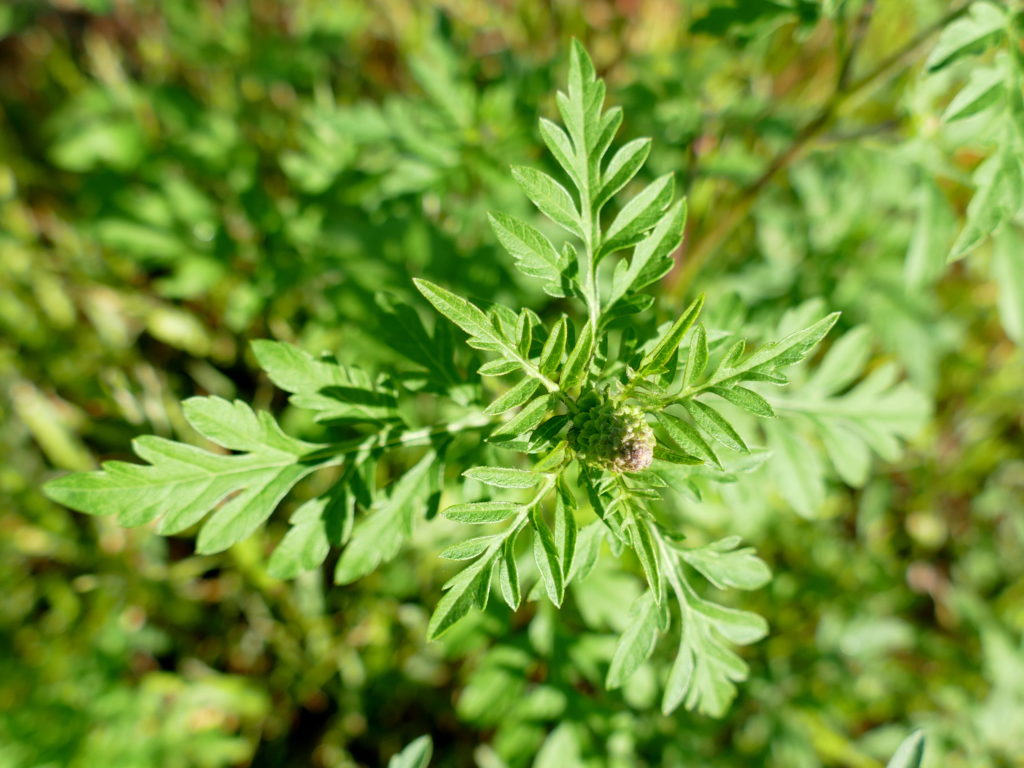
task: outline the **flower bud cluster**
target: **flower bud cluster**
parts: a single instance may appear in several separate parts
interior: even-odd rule
[[[588,403],[581,401],[582,409],[573,420],[573,426],[569,434],[570,444],[582,460],[614,472],[636,472],[650,467],[656,442],[653,431],[647,423],[641,410],[634,406],[615,406],[606,400]]]

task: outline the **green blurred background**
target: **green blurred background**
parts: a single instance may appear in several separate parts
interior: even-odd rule
[[[921,190],[939,190],[928,225],[932,249],[947,251],[971,194],[970,171],[989,153],[991,141],[939,125],[938,116],[967,69],[923,79],[927,44],[907,46],[950,9],[942,0],[859,2],[792,0],[401,1],[287,0],[18,0],[0,5],[0,650],[0,766],[377,766],[420,733],[433,735],[436,766],[881,766],[911,726],[929,733],[929,767],[1024,767],[1024,357],[1003,328],[987,252],[908,282],[905,263],[919,224]],[[659,306],[678,307],[695,288],[706,291],[712,318],[766,336],[790,309],[812,302],[843,311],[840,331],[864,325],[872,334],[872,364],[895,362],[932,412],[902,458],[874,464],[870,478],[849,486],[828,476],[799,517],[786,494],[692,505],[692,526],[723,535],[743,533],[777,575],[744,604],[769,618],[771,636],[745,653],[753,672],[726,718],[656,714],[654,681],[642,675],[622,692],[581,685],[558,671],[611,644],[637,583],[609,564],[585,583],[605,612],[489,609],[434,645],[423,638],[442,577],[437,537],[423,528],[408,552],[358,584],[337,588],[319,571],[283,583],[266,575],[266,554],[285,531],[287,514],[225,555],[198,557],[188,536],[166,539],[67,511],[44,499],[39,486],[57,473],[129,456],[130,439],[145,432],[193,440],[177,402],[196,393],[247,398],[301,432],[307,426],[257,371],[246,341],[274,337],[375,369],[391,364],[394,354],[378,343],[377,290],[411,298],[412,275],[542,312],[550,299],[513,268],[486,227],[487,210],[532,215],[507,171],[509,163],[545,164],[535,120],[552,115],[570,38],[584,40],[625,118],[620,137],[653,136],[649,177],[672,170],[689,199],[690,223],[679,266],[659,289]],[[906,53],[866,86],[858,82],[898,50]],[[855,44],[854,75],[846,82],[838,64]]]

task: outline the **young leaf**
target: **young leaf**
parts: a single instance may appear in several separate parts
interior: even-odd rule
[[[1006,19],[1005,10],[993,3],[981,1],[973,3],[967,16],[951,23],[943,31],[935,47],[927,59],[925,66],[929,72],[934,72],[946,66],[962,56],[979,52],[999,36],[1006,27]]]
[[[1005,221],[1014,215],[1020,208],[1024,199],[1024,175],[1022,171],[1020,158],[1007,147],[981,164],[975,174],[977,190],[967,207],[966,223],[954,244],[949,257],[950,262],[968,254]]]
[[[499,241],[515,260],[516,265],[524,274],[544,280],[544,290],[551,295],[558,296],[564,295],[561,290],[563,272],[568,265],[564,256],[557,251],[548,238],[535,228],[515,217],[502,213],[494,212],[489,215],[490,223]]]
[[[500,337],[489,319],[480,309],[467,300],[441,287],[423,279],[414,278],[413,281],[420,292],[438,311],[462,329],[473,339],[477,339],[497,349],[507,346],[507,341]]]
[[[611,159],[602,177],[601,190],[594,203],[595,210],[600,210],[603,204],[610,199],[624,186],[629,182],[646,161],[651,145],[651,139],[643,138],[631,141],[621,147]]]
[[[680,550],[680,556],[719,589],[736,588],[748,590],[759,589],[771,580],[771,573],[766,564],[758,558],[752,548],[736,549],[740,541],[739,537],[732,536],[699,548]]]
[[[563,390],[571,390],[580,385],[585,379],[587,375],[590,361],[593,351],[594,338],[592,324],[586,323],[583,328],[568,356],[561,375],[560,384]]]
[[[694,400],[684,400],[682,404],[698,428],[723,445],[733,450],[745,453],[750,451],[740,436],[728,421],[713,408],[701,402]]]
[[[432,742],[430,736],[424,735],[416,739],[405,747],[402,751],[391,758],[388,764],[388,768],[428,768],[432,752]]]
[[[477,524],[499,522],[521,512],[525,507],[521,504],[504,501],[490,501],[486,502],[479,502],[465,503],[451,506],[444,510],[443,515],[449,519],[458,522]]]
[[[520,489],[534,487],[540,480],[542,476],[534,472],[509,468],[484,466],[470,469],[464,472],[464,476],[494,487],[507,488],[516,488]]]
[[[693,426],[673,415],[663,411],[656,413],[656,417],[669,437],[683,452],[697,457],[720,468],[722,466],[711,448]]]
[[[498,579],[503,598],[511,610],[517,610],[521,601],[521,591],[514,544],[515,535],[508,537],[503,544],[498,565]]]
[[[493,560],[485,556],[475,561],[457,575],[445,585],[446,591],[439,601],[431,617],[427,631],[428,639],[432,640],[437,638],[467,614],[473,607],[482,603],[489,588],[489,582]]]
[[[886,768],[921,768],[924,759],[925,743],[923,731],[916,731],[903,741],[891,759],[887,764]]]
[[[775,413],[771,406],[765,399],[755,392],[742,386],[734,386],[732,387],[710,387],[710,392],[747,411],[763,418],[774,418]]]
[[[541,373],[546,376],[552,376],[556,371],[564,353],[567,330],[567,318],[563,315],[555,325],[544,344],[538,363],[538,367]]]
[[[943,114],[942,119],[946,122],[952,122],[972,116],[982,111],[1000,100],[1004,87],[1004,74],[999,67],[986,67],[973,70],[968,83],[953,99]]]
[[[513,166],[512,175],[523,191],[535,206],[550,219],[570,232],[580,237],[584,236],[577,210],[569,193],[556,181],[548,175],[535,169],[523,166]]]
[[[706,368],[709,356],[707,337],[703,324],[699,324],[695,329],[690,344],[682,383],[684,388],[693,386],[703,373]]]
[[[686,200],[681,200],[670,207],[647,236],[637,244],[627,267],[624,261],[616,265],[612,286],[607,301],[609,307],[613,306],[624,296],[631,291],[637,291],[660,279],[672,268],[673,262],[671,254],[682,242],[687,213]]]
[[[561,475],[558,479],[555,512],[554,539],[559,561],[567,584],[573,571],[578,534],[577,523],[575,514],[577,505],[575,497],[566,486],[564,479]]]
[[[695,299],[677,320],[673,324],[660,341],[656,345],[642,360],[638,368],[638,375],[642,376],[663,370],[677,350],[685,335],[693,324],[700,312],[703,305],[704,297],[702,295]]]
[[[550,600],[556,607],[560,606],[564,596],[564,587],[563,568],[559,561],[558,550],[551,532],[536,508],[531,511],[531,522],[534,530],[533,543],[534,557],[546,591]]]
[[[165,534],[176,533],[198,522],[223,499],[230,497],[201,528],[198,549],[206,554],[223,550],[249,535],[266,520],[286,493],[303,477],[328,461],[304,458],[321,447],[286,436],[268,414],[253,412],[246,404],[214,398],[195,398],[185,402],[185,416],[199,431],[225,447],[245,452],[233,455],[213,454],[195,447],[151,436],[139,437],[133,444],[136,454],[150,464],[141,465],[115,461],[104,463],[101,471],[67,475],[47,484],[45,491],[50,498],[73,509],[91,514],[115,514],[122,526],[137,526],[159,518],[158,531]]]
[[[500,438],[510,439],[516,437],[537,427],[544,418],[551,404],[551,396],[543,396],[536,399],[524,407],[518,414],[508,421],[503,423],[491,433],[491,438]]]
[[[601,247],[600,256],[604,256],[617,250],[631,246],[640,241],[642,235],[656,225],[672,199],[674,186],[672,173],[660,177],[639,193],[624,206],[607,230],[604,242]]]
[[[606,678],[606,687],[610,689],[618,688],[635,673],[640,666],[651,654],[656,644],[659,626],[658,607],[651,592],[646,592],[632,604],[626,630],[618,641]]]
[[[525,378],[488,405],[483,412],[489,415],[497,415],[521,406],[531,399],[540,386],[540,382],[534,378]]]
[[[417,463],[399,479],[388,498],[358,523],[336,566],[334,576],[335,583],[348,584],[368,574],[397,555],[403,543],[412,533],[413,522],[418,512],[423,509],[429,488],[425,480],[428,473],[437,460],[435,451],[428,451]]]

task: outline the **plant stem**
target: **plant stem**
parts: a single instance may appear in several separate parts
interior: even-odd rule
[[[686,255],[671,291],[679,296],[685,295],[699,271],[715,251],[727,241],[742,222],[746,220],[758,196],[780,171],[789,166],[809,144],[827,129],[842,106],[897,68],[935,34],[965,13],[970,3],[960,5],[906,43],[903,47],[884,59],[872,70],[860,78],[851,82],[853,59],[857,46],[851,46],[842,65],[837,89],[818,112],[797,134],[790,144],[772,159],[760,176],[740,191],[733,203],[707,234],[700,238]],[[854,34],[857,44],[863,36],[867,23],[866,17],[862,15]]]

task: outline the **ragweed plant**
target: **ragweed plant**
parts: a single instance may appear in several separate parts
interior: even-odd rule
[[[107,461],[101,471],[72,474],[48,484],[50,497],[84,513],[114,514],[126,527],[154,523],[159,534],[178,534],[198,525],[197,550],[205,554],[224,551],[257,531],[299,482],[314,493],[290,516],[291,527],[269,559],[268,571],[279,578],[322,566],[332,547],[342,547],[334,572],[336,583],[353,582],[397,555],[419,516],[434,517],[441,505],[447,465],[459,460],[463,500],[444,509],[443,516],[479,532],[443,550],[442,557],[467,563],[446,585],[429,622],[429,636],[437,637],[497,592],[512,611],[525,597],[562,605],[571,582],[584,579],[601,556],[634,557],[647,585],[608,665],[606,685],[620,687],[652,653],[661,635],[677,624],[678,652],[664,685],[662,708],[667,713],[681,705],[716,715],[724,711],[748,670],[733,647],[758,641],[768,629],[759,615],[719,604],[705,595],[704,581],[722,590],[759,588],[771,578],[767,566],[733,536],[702,546],[690,544],[664,512],[663,497],[674,492],[679,472],[696,467],[723,480],[742,481],[737,468],[752,451],[728,414],[743,411],[768,419],[775,413],[763,389],[787,384],[785,369],[806,358],[837,320],[835,313],[748,353],[745,343],[701,324],[702,296],[650,335],[637,332],[636,316],[651,310],[655,299],[644,291],[666,275],[684,235],[686,202],[674,199],[672,174],[657,178],[607,215],[605,211],[642,168],[650,149],[649,139],[629,141],[608,157],[623,115],[618,108],[604,109],[605,86],[579,44],[571,50],[568,88],[556,98],[564,128],[542,119],[540,133],[574,191],[540,170],[517,166],[511,171],[528,199],[569,238],[557,245],[544,230],[500,212],[490,218],[495,234],[520,268],[572,311],[546,323],[532,310],[470,300],[423,279],[415,287],[446,320],[428,332],[415,308],[387,296],[380,297],[381,341],[406,357],[415,369],[375,375],[276,341],[256,341],[253,353],[272,381],[322,427],[323,441],[311,442],[287,434],[273,417],[243,402],[205,396],[184,402],[184,413],[195,430],[224,449],[213,451],[153,436],[137,438],[134,451],[148,464]],[[407,467],[388,490],[377,488],[378,467],[384,460]],[[475,374],[467,373],[447,320],[467,335]],[[487,403],[485,381],[501,392]]]

